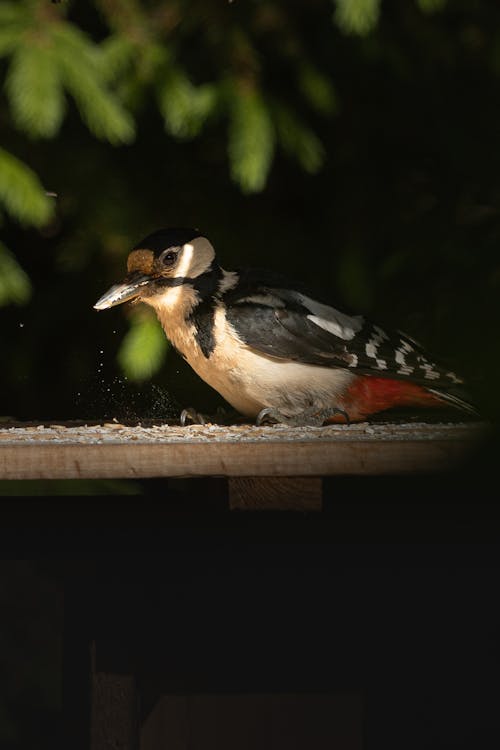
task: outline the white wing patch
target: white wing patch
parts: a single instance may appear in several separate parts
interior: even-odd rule
[[[252,294],[245,297],[238,298],[238,304],[248,303],[265,306],[273,308],[285,308],[285,302],[276,295],[266,294]]]
[[[322,304],[304,295],[299,293],[297,297],[301,304],[309,310],[311,314],[307,315],[307,318],[320,327],[338,337],[344,340],[349,340],[353,339],[357,332],[361,330],[365,319],[361,316],[349,316],[327,305]]]

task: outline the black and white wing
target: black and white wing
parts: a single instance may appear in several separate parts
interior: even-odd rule
[[[359,374],[369,374],[399,379],[408,378],[429,388],[446,389],[463,383],[457,375],[429,358],[418,344],[401,333],[390,333],[360,316],[347,315],[328,305],[320,303],[302,292],[285,287],[277,277],[259,277],[252,271],[240,275],[240,283],[224,295],[227,319],[243,343],[269,356],[315,365],[349,368]]]

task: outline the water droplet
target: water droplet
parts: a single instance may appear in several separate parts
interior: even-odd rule
[[[24,327],[24,323],[19,323],[19,327],[22,328]]]

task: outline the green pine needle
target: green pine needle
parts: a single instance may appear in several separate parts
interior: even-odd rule
[[[13,26],[0,28],[0,57],[7,56],[13,53],[13,52],[19,44],[19,39],[21,35],[21,30]]]
[[[55,47],[54,53],[57,57],[60,68],[60,73],[65,85],[75,100],[83,120],[94,135],[115,145],[132,141],[135,134],[134,124],[131,115],[126,111],[112,92],[108,90],[100,67],[96,50],[84,34],[66,24],[58,24],[53,32]]]
[[[0,25],[9,24],[14,24],[21,23],[29,17],[29,8],[18,0],[15,2],[8,2],[4,0],[0,6]]]
[[[64,114],[65,106],[64,93],[56,61],[49,46],[33,44],[19,46],[12,58],[6,82],[6,88],[14,120],[18,127],[32,137],[52,137],[58,132]]]
[[[156,318],[151,315],[136,314],[132,319],[130,328],[123,340],[118,353],[118,362],[124,373],[130,380],[139,381],[148,379],[158,371],[163,363],[168,349],[168,342],[161,327]]]
[[[0,200],[11,216],[22,223],[37,226],[44,226],[51,218],[54,210],[53,201],[49,198],[35,173],[22,162],[4,150],[0,148]]]
[[[309,64],[305,64],[300,67],[298,81],[300,89],[302,93],[313,107],[321,114],[330,115],[334,113],[337,107],[337,102],[334,88],[330,80],[313,66]]]
[[[447,0],[417,0],[418,4],[420,8],[423,12],[430,13],[437,12],[441,10],[445,7]]]
[[[259,92],[253,89],[248,89],[233,85],[230,103],[230,119],[228,151],[232,178],[239,184],[243,192],[248,193],[259,192],[264,188],[271,165],[275,147],[275,133],[268,109]]]
[[[376,26],[379,18],[380,10],[380,0],[334,0],[336,7],[334,14],[334,20],[345,33],[355,35],[364,36],[370,33]]]
[[[127,38],[117,34],[113,34],[101,43],[98,54],[98,63],[100,67],[103,79],[109,83],[113,83],[128,70],[136,55],[136,46]]]
[[[158,88],[158,103],[167,131],[175,137],[180,138],[193,138],[199,133],[208,117],[213,112],[216,101],[216,90],[214,86],[208,84],[198,87],[194,86],[185,73],[177,67],[171,66],[163,73],[161,82]]]
[[[26,303],[30,297],[31,293],[31,284],[27,275],[6,247],[0,243],[0,307],[12,303],[20,305]]]
[[[22,40],[22,36],[31,19],[31,11],[26,5],[18,2],[14,3],[10,2],[3,2],[0,5],[0,56],[10,55],[19,45]]]
[[[317,172],[322,166],[324,159],[324,149],[320,140],[310,129],[305,126],[295,114],[283,105],[273,103],[273,115],[278,135],[278,140],[283,149],[298,161],[305,171],[312,174]]]

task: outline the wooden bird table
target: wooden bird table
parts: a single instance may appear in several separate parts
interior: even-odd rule
[[[338,425],[324,427],[290,428],[282,425],[259,427],[250,425],[224,426],[212,425],[183,427],[161,424],[128,426],[112,422],[104,424],[63,424],[7,425],[0,429],[0,480],[45,479],[174,478],[224,477],[228,479],[230,508],[321,509],[321,477],[336,475],[354,476],[416,474],[439,472],[460,465],[485,433],[485,426],[478,423],[394,423]]]
[[[77,750],[155,750],[166,746],[175,750],[280,747],[282,736],[289,736],[288,747],[336,747],[353,750],[363,748],[364,692],[376,698],[372,716],[381,716],[377,703],[381,678],[387,691],[401,685],[400,656],[393,658],[392,673],[388,653],[406,653],[406,642],[423,642],[421,660],[438,648],[415,613],[426,611],[426,598],[416,607],[411,586],[407,594],[408,621],[398,637],[394,635],[392,605],[406,595],[396,574],[384,587],[373,573],[373,552],[366,553],[365,572],[359,572],[361,548],[351,552],[323,536],[328,513],[286,514],[230,513],[232,526],[220,530],[207,521],[182,528],[167,519],[147,548],[155,557],[141,551],[138,528],[129,546],[129,561],[115,549],[108,558],[79,561],[64,561],[64,711],[67,729],[65,746]],[[230,509],[321,510],[323,478],[401,476],[410,487],[412,477],[442,474],[464,464],[480,445],[488,430],[481,423],[385,423],[300,429],[287,427],[138,425],[110,424],[10,424],[0,428],[0,480],[124,478],[128,479],[224,477],[228,482]],[[312,521],[319,540],[272,542],[267,529],[261,541],[246,521],[275,518],[299,518],[300,533]],[[329,718],[328,745],[297,738],[310,722],[312,737],[320,715]],[[432,617],[449,617],[456,611],[440,590]],[[389,569],[402,560],[390,550]],[[461,618],[456,615],[446,633],[454,631]],[[111,511],[119,524],[120,504]],[[246,704],[236,698],[252,693]],[[248,721],[248,731],[236,725]]]

